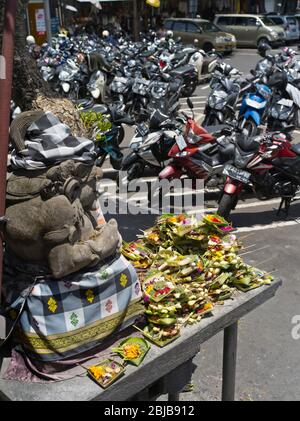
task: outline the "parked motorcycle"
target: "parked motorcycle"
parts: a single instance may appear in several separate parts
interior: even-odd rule
[[[207,127],[202,127],[197,124],[194,119],[194,115],[191,117],[182,112],[184,119],[185,129],[183,134],[176,137],[176,141],[168,155],[171,161],[159,174],[159,178],[171,180],[180,178],[185,174],[191,179],[203,179],[207,185],[212,179],[215,185],[221,183],[218,179],[223,170],[224,165],[227,161],[231,153],[228,149],[228,142],[226,142],[226,136],[232,136],[234,129],[224,125],[219,125]],[[188,104],[191,110],[193,110],[193,103],[188,99]],[[231,144],[229,144],[229,149],[232,149]]]
[[[139,178],[143,175],[146,168],[153,168],[157,170],[161,170],[169,159],[168,154],[169,151],[173,145],[178,132],[178,122],[170,120],[168,116],[163,114],[160,110],[152,111],[148,124],[142,123],[137,126],[136,133],[132,139],[129,146],[131,151],[124,159],[121,167],[121,171],[127,173],[117,182],[125,186],[131,181]]]
[[[208,98],[204,112],[205,118],[203,122],[203,126],[211,126],[224,123],[226,121],[232,121],[235,117],[235,112],[241,89],[240,82],[235,78],[240,74],[237,69],[233,68],[230,65],[222,64],[217,66],[216,70],[212,78],[210,86],[212,91]]]
[[[261,83],[257,83],[253,82],[251,85],[251,92],[249,92],[244,95],[239,113],[239,125],[242,130],[245,130],[249,137],[256,135],[258,130],[258,126],[263,122],[266,115],[268,104],[271,98],[272,94],[272,90],[266,85]]]
[[[270,131],[281,130],[290,125],[299,126],[300,95],[300,90],[295,86],[288,82],[288,78],[287,73],[282,71],[280,72],[276,71],[269,79],[269,86],[273,88],[273,98],[268,113],[267,126]]]
[[[281,197],[280,212],[283,208],[287,214],[292,200],[295,196],[300,184],[300,146],[291,144],[288,132],[295,127],[291,126],[286,128],[286,132],[274,132],[263,135],[250,138],[244,135],[240,136],[235,144],[235,151],[232,164],[225,165],[223,173],[227,178],[219,204],[218,213],[226,218],[228,218],[232,210],[235,209],[244,186],[251,186],[258,200],[265,200],[276,197]]]

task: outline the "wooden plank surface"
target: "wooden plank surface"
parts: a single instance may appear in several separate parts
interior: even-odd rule
[[[126,366],[126,375],[104,391],[87,377],[77,377],[67,381],[43,384],[39,383],[26,383],[15,381],[0,380],[0,399],[37,401],[42,400],[83,401],[93,400],[114,401],[124,401],[135,395],[162,377],[190,359],[199,352],[200,345],[227,327],[267,301],[274,296],[282,281],[277,279],[270,285],[250,291],[244,294],[240,293],[232,300],[227,300],[223,306],[215,306],[212,317],[206,317],[196,324],[182,329],[181,335],[177,340],[163,348],[152,345],[150,350],[140,367]]]

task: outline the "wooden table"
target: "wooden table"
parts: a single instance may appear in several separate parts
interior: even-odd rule
[[[91,400],[108,401],[142,400],[146,401],[155,399],[158,395],[167,393],[170,401],[178,401],[180,392],[190,380],[192,372],[192,360],[199,351],[200,345],[224,329],[223,369],[222,401],[234,401],[237,345],[238,320],[274,296],[282,281],[278,280],[269,285],[244,293],[239,293],[235,299],[226,301],[224,305],[216,306],[211,317],[206,317],[196,324],[182,329],[181,336],[172,343],[163,348],[152,345],[150,350],[140,367],[127,366],[125,375],[104,391],[86,376],[78,377],[62,382],[42,384],[38,383],[26,383],[15,381],[0,380],[0,400],[26,400],[33,401],[46,400],[87,401]]]

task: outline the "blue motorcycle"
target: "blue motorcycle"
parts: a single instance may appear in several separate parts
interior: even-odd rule
[[[252,86],[252,91],[244,95],[242,102],[241,108],[239,114],[239,127],[245,131],[250,136],[254,136],[257,134],[258,128],[262,121],[265,117],[268,104],[272,94],[272,90],[264,84],[258,83],[254,83]]]

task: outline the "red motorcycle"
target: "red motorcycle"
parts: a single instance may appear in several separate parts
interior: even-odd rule
[[[266,200],[277,197],[281,197],[281,203],[278,211],[278,215],[283,209],[287,216],[292,201],[295,196],[300,184],[300,144],[292,145],[289,133],[290,127],[284,132],[275,132],[250,138],[240,135],[234,145],[235,149],[232,163],[225,166],[223,173],[227,177],[219,204],[218,213],[223,217],[228,218],[231,212],[236,206],[238,202],[240,194],[245,186],[250,186],[259,200]]]
[[[184,113],[186,120],[184,133],[176,138],[176,142],[170,150],[168,156],[172,159],[171,163],[162,170],[159,175],[159,179],[167,179],[169,180],[181,178],[184,174],[193,179],[206,179],[211,176],[215,175],[218,171],[222,173],[223,165],[216,161],[216,153],[219,157],[218,150],[221,138],[232,133],[232,129],[224,125],[213,126],[204,128],[196,123],[194,116],[194,112],[191,118]],[[187,102],[191,110],[193,110],[193,104],[189,98]],[[208,164],[203,161],[212,159]]]

